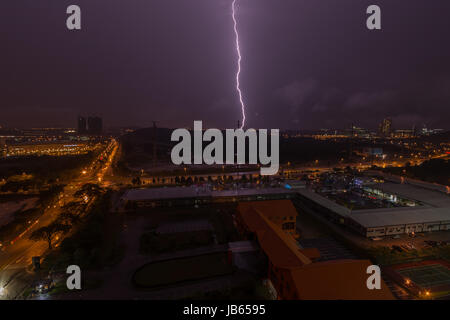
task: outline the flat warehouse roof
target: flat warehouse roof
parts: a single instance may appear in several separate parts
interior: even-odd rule
[[[354,213],[350,215],[351,219],[355,221],[364,227],[368,228],[389,226],[426,223],[450,221],[450,208],[431,208],[426,208],[405,210],[396,210],[377,212]]]
[[[324,197],[317,193],[307,189],[298,189],[300,190],[295,190],[296,192],[297,193],[306,197],[324,207],[334,212],[343,216],[347,216],[351,214],[351,210],[338,204],[335,202]]]
[[[342,216],[350,218],[362,226],[368,228],[424,223],[441,222],[450,222],[450,197],[444,193],[408,184],[387,183],[372,185],[371,187],[390,193],[413,200],[417,200],[425,204],[421,206],[372,209],[354,210],[352,211],[321,195],[307,189],[296,190],[297,193],[306,197],[320,205]]]
[[[388,183],[380,183],[369,186],[371,187],[389,193],[395,194],[401,197],[407,198],[413,200],[419,201],[437,208],[450,207],[450,196],[442,192],[437,191],[409,184],[405,184],[386,182]]]
[[[160,188],[138,189],[131,189],[126,191],[122,198],[126,200],[136,201],[153,200],[175,199],[190,198],[213,197],[222,197],[245,196],[259,195],[276,194],[282,194],[295,193],[291,191],[283,188],[246,189],[215,191],[202,187],[190,186],[192,187],[172,187]]]
[[[213,197],[222,197],[243,196],[261,195],[278,194],[295,194],[295,192],[294,191],[283,188],[264,188],[260,189],[235,189],[231,190],[213,191],[211,193]]]
[[[211,197],[211,191],[207,189],[203,188],[185,187],[169,187],[165,188],[159,188],[139,189],[135,189],[127,190],[122,198],[133,201],[148,200],[167,199],[184,198],[207,197]]]

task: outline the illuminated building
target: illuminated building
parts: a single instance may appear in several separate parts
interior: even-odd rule
[[[63,142],[48,142],[24,143],[20,143],[9,145],[7,147],[6,156],[9,157],[27,156],[34,155],[48,155],[55,156],[72,155],[85,154],[93,150],[99,146],[95,145],[91,145],[86,143],[77,143],[67,141]]]
[[[383,149],[378,147],[366,147],[364,148],[363,149],[362,154],[366,156],[374,156],[379,157],[383,156]]]
[[[392,132],[392,122],[391,118],[386,118],[385,117],[379,126],[379,132],[382,137],[390,137]]]
[[[411,138],[415,136],[415,134],[414,129],[399,129],[394,131],[394,137],[399,138]]]
[[[310,190],[304,189],[296,190],[300,201],[313,210],[317,214],[336,223],[347,226],[363,236],[369,238],[373,238],[421,232],[429,232],[450,230],[450,200],[447,196],[445,186],[408,179],[407,183],[403,183],[398,177],[384,177],[384,183],[366,184],[362,187],[368,197],[374,200],[389,203],[389,207],[374,208],[350,209],[330,199]]]
[[[365,138],[370,138],[371,136],[370,132],[367,129],[355,126],[352,125],[350,135],[352,136],[350,137]]]
[[[425,124],[420,132],[421,134],[422,135],[426,135],[426,136],[442,133],[445,131],[442,129],[428,129]]]

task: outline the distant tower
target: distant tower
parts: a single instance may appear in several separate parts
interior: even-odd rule
[[[351,129],[349,143],[349,152],[348,159],[350,160],[352,159],[353,151],[353,140],[355,136],[354,129],[355,127],[353,121],[351,124]]]
[[[381,123],[379,126],[379,132],[382,137],[390,137],[392,132],[392,119],[390,118],[385,118]]]
[[[420,133],[422,135],[427,135],[429,134],[429,130],[427,128],[426,124],[424,123]]]
[[[98,135],[102,133],[103,129],[103,125],[102,118],[98,117],[88,117],[87,123],[88,125],[88,133]]]
[[[87,133],[87,125],[86,118],[81,116],[78,116],[77,123],[77,130],[78,134],[83,134]]]
[[[153,158],[153,167],[156,167],[157,159],[157,124],[156,126],[157,121],[153,121],[153,155],[152,160]]]

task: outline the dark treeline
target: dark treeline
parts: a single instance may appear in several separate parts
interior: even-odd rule
[[[15,158],[8,158],[0,160],[0,179],[6,179],[14,175],[21,175],[24,173],[33,175],[33,181],[26,182],[29,187],[35,184],[54,183],[57,179],[61,180],[73,178],[74,176],[79,174],[81,169],[86,166],[92,161],[94,155],[92,152],[84,155],[64,156],[54,157],[56,156],[34,156]]]
[[[388,172],[399,175],[405,175],[408,177],[425,181],[446,185],[450,185],[450,163],[448,160],[440,159],[434,159],[423,162],[421,165],[415,166],[411,166],[407,164],[405,167],[399,168],[395,167],[383,169]]]

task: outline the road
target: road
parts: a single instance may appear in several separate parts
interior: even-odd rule
[[[32,276],[27,269],[29,267],[34,256],[43,256],[48,249],[48,244],[44,241],[35,242],[30,240],[29,236],[34,230],[47,225],[55,220],[62,211],[62,206],[67,203],[75,200],[74,194],[86,183],[98,183],[103,181],[104,176],[110,169],[113,160],[118,148],[118,142],[112,139],[110,143],[100,157],[107,159],[100,164],[99,160],[95,159],[92,164],[81,173],[79,177],[75,179],[66,185],[56,201],[46,209],[39,219],[32,222],[28,228],[21,233],[12,241],[6,245],[4,244],[0,251],[0,299],[12,299],[22,292],[29,282]],[[57,238],[54,246],[58,246],[62,238]],[[29,276],[26,276],[27,272]]]

